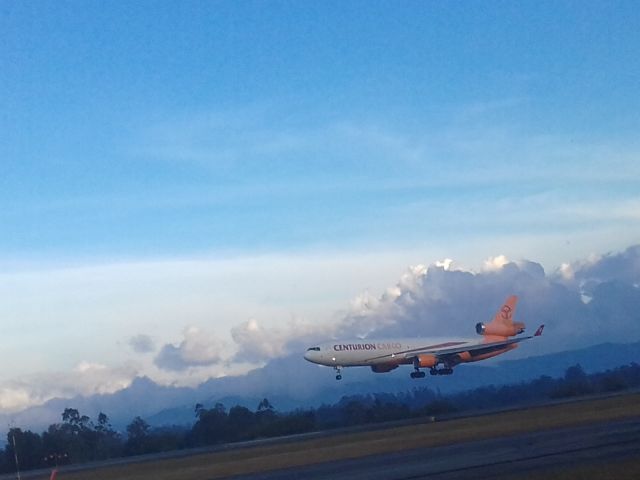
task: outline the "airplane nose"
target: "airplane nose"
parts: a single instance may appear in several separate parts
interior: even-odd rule
[[[304,358],[308,361],[314,363],[316,363],[319,357],[319,352],[312,350],[307,350],[304,355]]]

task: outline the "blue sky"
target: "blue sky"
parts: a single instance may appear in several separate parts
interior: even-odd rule
[[[394,283],[408,265],[451,257],[470,267],[478,267],[489,255],[541,260],[550,271],[562,263],[636,244],[640,235],[640,58],[640,14],[635,2],[31,2],[5,1],[0,4],[0,268],[0,312],[17,356],[32,341],[41,351],[24,359],[23,371],[0,371],[3,380],[54,368],[65,372],[85,362],[115,369],[123,357],[135,373],[151,373],[152,363],[125,352],[128,337],[154,333],[156,345],[180,342],[187,327],[194,325],[228,341],[231,327],[252,319],[277,326],[295,317],[318,323],[331,319],[362,290],[377,292]],[[77,331],[77,347],[53,359],[43,352],[65,336]],[[89,339],[96,329],[104,335],[102,343]]]

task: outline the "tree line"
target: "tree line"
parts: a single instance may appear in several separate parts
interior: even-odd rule
[[[101,412],[94,421],[74,408],[66,408],[61,416],[61,422],[53,424],[41,434],[12,427],[7,434],[7,445],[0,452],[0,472],[4,473],[16,471],[16,456],[21,470],[41,468],[211,445],[287,435],[342,427],[429,416],[434,416],[463,411],[501,407],[545,400],[624,390],[640,386],[640,365],[634,363],[605,372],[586,374],[579,364],[568,368],[562,378],[543,376],[529,382],[500,386],[491,385],[449,395],[442,395],[426,387],[395,394],[377,394],[346,396],[334,404],[288,412],[278,412],[268,399],[263,399],[253,411],[243,406],[236,405],[227,410],[223,404],[217,403],[210,408],[198,403],[194,409],[194,423],[191,428],[179,427],[152,428],[142,417],[135,417],[122,433],[112,427],[107,415]]]

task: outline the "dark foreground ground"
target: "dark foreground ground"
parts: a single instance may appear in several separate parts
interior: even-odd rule
[[[560,429],[438,447],[411,449],[390,454],[375,455],[354,459],[321,463],[304,467],[276,470],[271,472],[233,477],[244,480],[287,480],[302,479],[369,480],[373,478],[395,480],[424,479],[441,480],[491,478],[537,478],[536,473],[542,478],[554,478],[562,472],[579,474],[576,478],[602,478],[593,467],[604,466],[609,471],[611,466],[619,463],[625,465],[624,471],[617,473],[615,478],[640,478],[638,469],[633,471],[626,467],[634,462],[640,467],[640,419],[627,421],[603,423],[580,427]],[[592,477],[581,474],[595,473]]]
[[[70,466],[60,470],[57,480],[210,480],[222,478],[256,479],[424,479],[455,479],[488,478],[537,480],[549,478],[572,479],[592,478],[605,479],[640,479],[640,394],[634,393],[560,404],[547,405],[461,418],[416,420],[414,424],[403,423],[344,430],[340,432],[322,432],[285,438],[218,446],[194,451],[182,451],[135,458],[117,459],[99,464]],[[22,479],[47,480],[49,472],[23,472]],[[0,477],[2,479],[16,478],[15,474]]]

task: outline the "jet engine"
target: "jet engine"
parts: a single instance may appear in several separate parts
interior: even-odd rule
[[[386,373],[399,367],[398,366],[397,364],[378,364],[376,365],[371,365],[371,370],[375,373]]]
[[[435,355],[429,354],[425,354],[421,355],[418,355],[415,364],[416,367],[426,368],[430,368],[436,366],[438,361]]]
[[[524,323],[519,322],[515,322],[510,325],[498,324],[492,323],[486,326],[483,322],[476,323],[476,332],[480,335],[490,335],[494,336],[507,337],[514,336],[525,331],[525,327]]]

